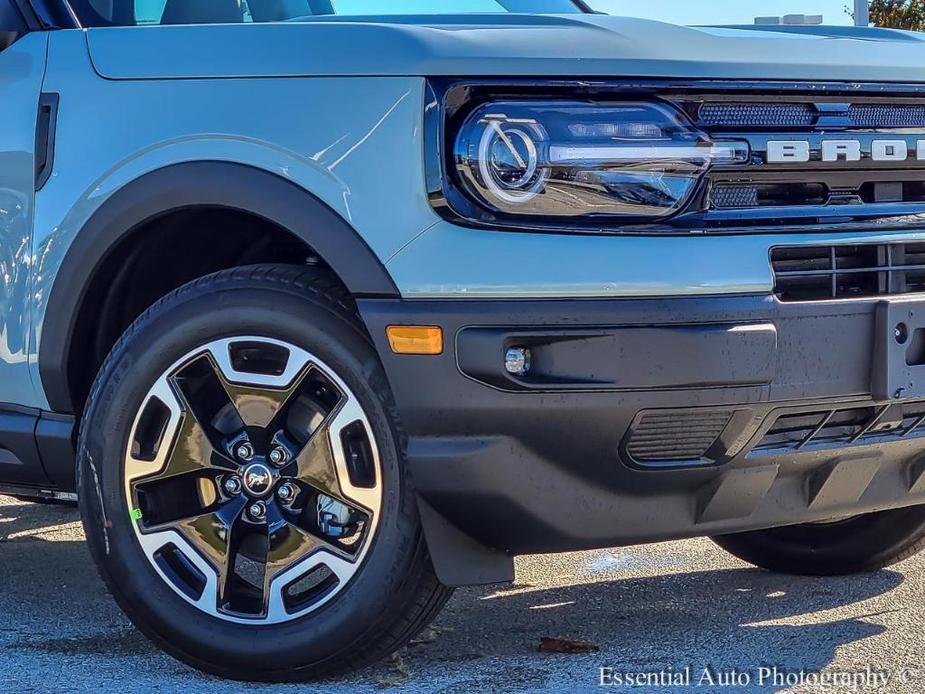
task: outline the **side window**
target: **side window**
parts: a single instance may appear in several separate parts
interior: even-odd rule
[[[164,14],[167,0],[135,0],[134,15],[136,25],[159,24]]]
[[[0,50],[4,50],[11,45],[19,38],[26,33],[27,28],[22,15],[12,0],[0,0]]]
[[[193,24],[238,23],[250,21],[246,0],[134,0],[137,24]]]
[[[140,26],[162,24],[184,24],[237,23],[252,21],[246,0],[71,0],[72,4],[86,26]]]
[[[76,7],[80,12],[82,20],[94,26],[106,26],[124,23],[132,17],[126,11],[125,0],[78,0]]]
[[[109,24],[114,22],[114,4],[113,0],[87,0],[89,7],[88,8],[99,21]]]

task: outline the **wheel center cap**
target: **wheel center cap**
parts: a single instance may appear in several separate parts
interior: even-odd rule
[[[255,463],[248,466],[244,471],[242,478],[242,483],[245,490],[250,494],[254,496],[262,496],[268,493],[272,487],[273,479],[273,473],[267,465],[260,463]]]

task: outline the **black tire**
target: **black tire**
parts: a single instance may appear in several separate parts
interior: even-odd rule
[[[453,591],[437,581],[422,535],[411,481],[403,469],[401,433],[385,375],[348,295],[328,274],[317,269],[291,266],[265,265],[232,269],[195,280],[158,301],[131,326],[114,347],[97,376],[81,423],[78,458],[78,481],[81,512],[90,550],[112,595],[136,626],[158,646],[191,666],[220,676],[252,681],[298,681],[330,676],[375,662],[404,645],[436,616]],[[331,365],[363,405],[379,449],[383,493],[379,524],[363,562],[346,587],[327,604],[293,621],[258,626],[230,622],[208,615],[181,598],[153,568],[141,550],[127,511],[123,477],[123,457],[134,416],[154,379],[189,350],[212,339],[250,334],[283,340],[302,347]]]
[[[858,516],[841,521],[783,527],[715,537],[713,539],[720,547],[746,562],[778,573],[815,576],[847,575],[875,571],[910,558],[925,547],[925,506],[914,506]]]

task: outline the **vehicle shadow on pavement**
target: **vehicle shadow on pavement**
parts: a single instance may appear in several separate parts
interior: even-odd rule
[[[341,687],[453,692],[560,689],[568,684],[573,692],[595,689],[602,666],[633,672],[682,671],[690,665],[696,675],[704,667],[753,671],[763,665],[816,673],[831,663],[839,647],[883,633],[886,627],[868,621],[886,601],[873,600],[903,584],[903,574],[890,570],[855,577],[822,579],[783,576],[748,568],[682,572],[690,562],[680,566],[654,566],[651,575],[618,578],[584,573],[574,564],[548,582],[556,586],[516,585],[459,590],[434,625],[395,658],[337,682]],[[73,506],[0,504],[0,654],[46,659],[93,656],[116,664],[126,657],[159,662],[173,676],[188,681],[215,681],[175,663],[137,633],[111,600],[92,565]],[[541,637],[581,640],[601,650],[583,655],[561,655],[536,652]]]
[[[156,648],[134,630],[113,602],[97,573],[85,544],[76,506],[67,504],[0,504],[0,597],[0,649],[21,650],[71,656],[97,655],[113,657],[157,652]]]
[[[695,681],[705,667],[725,673],[733,669],[754,673],[762,666],[816,673],[832,662],[838,647],[883,633],[886,627],[864,620],[875,616],[876,608],[862,604],[895,588],[904,581],[902,574],[890,570],[848,578],[808,578],[777,575],[755,569],[743,568],[648,576],[541,589],[522,585],[497,590],[460,590],[424,641],[403,651],[402,664],[411,680],[450,672],[470,661],[501,656],[511,659],[509,665],[499,666],[496,678],[460,679],[444,691],[540,689],[571,685],[573,690],[593,689],[599,682],[601,666],[629,672],[682,671],[690,665]],[[601,651],[585,655],[561,655],[536,652],[541,637],[577,640],[598,646]],[[562,682],[562,669],[576,674]],[[825,613],[839,609],[837,618]]]

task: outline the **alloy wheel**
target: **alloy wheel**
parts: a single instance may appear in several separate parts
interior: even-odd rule
[[[298,618],[332,600],[358,571],[374,537],[382,499],[381,472],[375,438],[360,402],[330,366],[295,345],[264,337],[243,336],[213,341],[188,353],[166,370],[150,389],[135,417],[124,458],[125,497],[138,541],[153,567],[174,591],[208,615],[235,622],[275,624]]]

